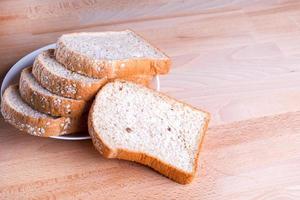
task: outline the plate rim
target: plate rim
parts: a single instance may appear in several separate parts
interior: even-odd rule
[[[1,88],[1,99],[6,88],[10,85],[13,78],[20,74],[21,70],[29,66],[27,64],[24,68],[25,63],[32,62],[33,65],[33,61],[40,52],[56,47],[56,43],[51,43],[35,50],[27,54],[17,61],[7,72],[4,77],[2,81]],[[71,135],[51,136],[49,138],[55,139],[72,141],[85,140],[91,139],[92,138],[88,135],[89,136],[75,137],[68,137],[73,134],[69,134]],[[156,75],[154,80],[156,88],[155,89],[156,91],[160,91],[160,82],[159,75]]]

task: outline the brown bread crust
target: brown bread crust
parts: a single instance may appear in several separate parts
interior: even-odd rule
[[[92,99],[101,87],[106,84],[108,80],[104,78],[90,84],[84,83],[80,80],[68,79],[65,78],[52,73],[44,66],[45,64],[42,60],[42,55],[39,55],[35,60],[33,65],[32,72],[37,81],[45,88],[55,94],[65,97],[75,99],[88,101]],[[52,56],[54,50],[49,50],[42,53],[48,56]]]
[[[107,78],[102,78],[97,81],[90,84],[83,83],[82,81],[78,80],[64,78],[55,74],[51,72],[44,66],[45,64],[42,60],[42,54],[46,54],[46,56],[54,57],[53,56],[54,49],[51,49],[44,52],[35,59],[32,69],[32,73],[36,79],[40,84],[42,86],[51,92],[60,96],[80,100],[88,101],[92,100],[101,87],[107,83],[107,82],[112,81]],[[154,75],[144,74],[146,75],[141,75],[134,73],[129,76],[123,77],[123,79],[132,81],[146,86],[150,86],[151,81]]]
[[[19,89],[22,99],[34,109],[38,111],[46,114],[50,114],[52,116],[75,117],[79,117],[90,108],[91,103],[81,100],[66,98],[59,96],[55,94],[51,94],[47,95],[38,90],[33,87],[26,77],[28,73],[31,73],[31,67],[24,69],[21,74],[19,85]]]
[[[129,81],[139,84],[143,85],[147,87],[151,87],[151,83],[154,77],[155,76],[149,75],[131,75],[133,76],[123,78],[123,80]]]
[[[69,118],[63,117],[55,118],[50,116],[45,118],[37,118],[29,116],[25,113],[21,113],[10,106],[6,96],[13,90],[18,90],[18,85],[13,85],[6,89],[3,96],[1,104],[1,111],[3,116],[6,121],[18,129],[22,131],[26,132],[31,135],[45,137],[63,135],[67,134],[74,133],[86,130],[86,116],[81,117],[77,118]]]

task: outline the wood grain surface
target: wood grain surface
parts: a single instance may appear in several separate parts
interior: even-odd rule
[[[212,112],[212,120],[200,154],[198,175],[192,184],[184,186],[173,182],[150,169],[134,163],[103,159],[93,147],[91,141],[62,141],[29,136],[18,131],[0,119],[0,199],[199,199],[204,200],[217,199],[300,199],[300,12],[300,2],[296,0],[207,0],[141,1],[53,0],[40,1],[36,0],[0,0],[0,77],[2,79],[11,66],[23,56],[35,49],[55,41],[61,34],[71,32],[133,29],[171,56],[174,64],[170,74],[161,77],[162,91],[202,109]]]

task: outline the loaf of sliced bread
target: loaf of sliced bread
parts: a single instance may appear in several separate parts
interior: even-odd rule
[[[75,33],[62,35],[57,42],[57,48],[55,52],[56,59],[66,67],[71,70],[91,77],[100,78],[107,77],[110,79],[128,77],[135,74],[147,74],[149,75],[164,74],[168,72],[170,67],[171,62],[169,57],[159,50],[151,45],[141,37],[132,31],[127,30],[125,31],[105,32]]]
[[[29,67],[24,69],[21,73],[19,84],[19,89],[22,99],[34,109],[43,113],[52,115],[52,116],[75,117],[79,117],[90,108],[90,103],[83,100],[79,100],[68,98],[63,97],[50,92],[39,84],[34,77],[31,72],[31,67]]]
[[[12,85],[6,89],[2,98],[1,107],[1,111],[3,116],[5,120],[20,130],[28,133],[32,135],[45,137],[62,135],[67,134],[78,132],[86,130],[86,118],[84,117],[77,118],[59,117],[53,117],[49,115],[39,112],[33,109],[23,101],[18,90],[18,85]]]
[[[97,95],[90,111],[88,120],[89,128],[89,132],[95,146],[104,157],[124,159],[138,162],[148,166],[179,183],[184,184],[191,182],[196,173],[200,146],[204,135],[208,125],[209,117],[209,113],[194,108],[148,88],[130,82],[117,80],[104,86]]]
[[[108,80],[104,78],[102,79],[96,79],[84,76],[73,72],[65,68],[59,63],[55,60],[54,55],[54,50],[50,49],[42,53],[35,59],[32,70],[33,75],[40,84],[42,86],[53,93],[65,97],[82,100],[86,100],[87,101],[93,98],[97,92]]]

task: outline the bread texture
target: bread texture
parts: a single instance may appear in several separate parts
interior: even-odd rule
[[[73,117],[79,117],[90,108],[91,103],[81,100],[72,99],[63,97],[50,92],[39,84],[34,77],[31,72],[31,67],[29,67],[24,69],[21,73],[19,84],[19,89],[22,99],[34,109],[40,112],[54,116]]]
[[[200,147],[210,118],[209,113],[199,110],[153,90],[131,82],[121,80],[117,80],[107,84],[101,89],[97,95],[89,113],[88,126],[94,145],[99,152],[106,158],[116,158],[134,161],[148,166],[175,181],[182,184],[190,183],[196,174]]]
[[[42,86],[53,93],[65,97],[75,99],[88,101],[91,100],[102,86],[107,83],[108,80],[106,78],[98,79],[90,78],[69,70],[65,68],[59,63],[55,59],[54,54],[54,50],[50,49],[42,53],[35,59],[32,70],[33,75],[40,84]]]
[[[3,116],[6,121],[18,129],[26,132],[31,135],[45,137],[62,135],[67,134],[74,133],[86,130],[86,118],[82,117],[78,118],[60,117],[53,117],[49,115],[39,112],[33,109],[23,101],[19,93],[17,85],[12,85],[7,88],[4,93],[1,104],[1,111]]]
[[[42,53],[36,58],[32,68],[32,72],[35,78],[39,84],[51,92],[60,96],[73,99],[89,101],[93,99],[99,89],[109,81],[112,81],[112,79],[102,78],[91,78],[72,71],[67,69],[62,65],[55,60],[54,53],[54,49],[50,49]],[[141,75],[137,74],[133,74],[127,77],[123,77],[124,80],[129,80],[146,86],[150,86],[154,75],[147,75],[149,74]]]
[[[106,32],[75,33],[62,35],[57,42],[57,48],[55,51],[55,55],[57,60],[70,70],[95,78],[101,78],[105,77],[111,79],[129,77],[136,74],[145,74],[150,75],[165,74],[170,70],[171,61],[169,57],[159,50],[151,45],[145,40],[134,32],[129,30],[124,31]]]

